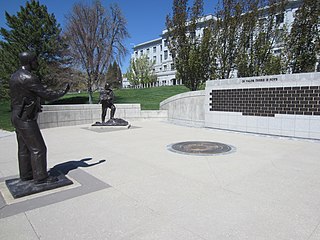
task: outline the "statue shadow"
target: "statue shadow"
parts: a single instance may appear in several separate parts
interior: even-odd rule
[[[66,175],[71,171],[76,169],[79,168],[85,168],[94,166],[102,163],[106,161],[107,160],[101,160],[97,162],[93,163],[87,163],[86,161],[92,160],[92,158],[86,158],[76,161],[77,160],[71,161],[70,161],[59,164],[56,165],[49,170],[50,175],[55,176],[62,175],[60,174]]]

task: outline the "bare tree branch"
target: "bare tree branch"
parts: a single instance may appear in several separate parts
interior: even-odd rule
[[[116,59],[120,63],[127,53],[127,49],[124,47],[123,40],[129,37],[126,27],[127,22],[117,4],[113,4],[107,9],[103,7],[100,1],[96,1],[91,5],[86,5],[79,3],[75,4],[72,11],[67,18],[68,21],[65,33],[66,38],[70,46],[70,50],[78,65],[86,71],[88,77],[87,82],[89,97],[89,102],[92,103],[92,92],[99,87],[110,63]]]

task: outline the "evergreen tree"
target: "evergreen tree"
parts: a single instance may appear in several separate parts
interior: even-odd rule
[[[6,19],[8,28],[1,28],[0,33],[3,39],[0,43],[1,50],[0,65],[0,79],[2,79],[5,86],[11,75],[19,66],[18,54],[23,51],[33,51],[38,55],[39,67],[37,74],[45,83],[52,86],[58,84],[58,81],[52,82],[62,75],[60,74],[67,72],[65,68],[69,60],[66,56],[67,47],[63,42],[60,36],[61,32],[61,29],[55,18],[54,14],[49,14],[45,5],[41,5],[38,1],[32,0],[26,3],[25,7],[21,7],[19,12],[15,15],[10,15],[9,13],[5,12]],[[8,93],[8,88],[4,90]]]
[[[317,57],[320,53],[320,34],[319,36],[320,28],[320,6],[319,1],[311,0],[304,0],[300,8],[297,10],[295,18],[289,37],[288,47],[289,59],[291,63],[292,72],[295,73],[306,72],[310,72],[315,71],[315,65],[317,61]]]
[[[121,70],[119,66],[115,60],[113,63],[114,64],[110,64],[107,71],[106,76],[106,82],[108,82],[111,86],[115,88],[119,88],[121,87],[122,79],[122,75]]]
[[[5,65],[3,64],[5,57],[5,53],[0,44],[0,100],[7,99],[9,99],[9,87],[8,80],[10,76],[10,75],[5,73]]]
[[[122,83],[123,79],[121,70],[119,65],[115,62],[114,62],[116,69],[116,78],[118,85],[119,89],[120,88],[122,87]]]

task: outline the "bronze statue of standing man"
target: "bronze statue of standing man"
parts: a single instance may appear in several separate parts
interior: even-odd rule
[[[110,107],[110,119],[114,119],[116,108],[114,104],[114,94],[108,83],[107,84],[106,82],[105,87],[100,93],[99,101],[102,105],[102,116],[101,114],[102,123],[104,123],[108,107],[109,109]]]
[[[114,118],[115,112],[116,112],[116,108],[114,104],[114,100],[115,96],[113,91],[108,83],[106,83],[104,89],[100,90],[99,102],[97,103],[101,103],[102,107],[102,111],[101,118],[102,122],[97,122],[91,125],[94,126],[127,126],[129,129],[131,126],[128,122],[120,118]],[[108,108],[110,108],[110,119],[107,121],[105,121],[106,116]]]
[[[20,179],[23,181],[34,180],[36,184],[55,182],[57,179],[48,175],[47,168],[47,149],[38,125],[37,120],[38,114],[41,110],[40,98],[51,101],[62,96],[68,92],[70,88],[69,83],[64,91],[52,91],[46,88],[40,81],[37,76],[32,73],[32,71],[38,69],[37,57],[35,53],[29,52],[24,52],[19,55],[21,66],[12,76],[9,83],[10,87],[11,105],[12,111],[11,120],[15,128],[18,145],[18,156]]]

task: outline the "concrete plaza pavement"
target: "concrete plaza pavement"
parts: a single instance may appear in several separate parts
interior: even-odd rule
[[[5,191],[4,180],[18,175],[17,156],[17,146],[14,134],[3,134],[0,138],[0,181],[3,198],[0,210],[0,239],[26,239],[31,240],[67,239],[154,240],[245,240],[320,240],[320,141],[272,137],[210,129],[179,126],[164,122],[146,120],[133,122],[130,129],[121,128],[116,130],[93,128],[88,125],[54,128],[41,130],[48,148],[48,169],[57,166],[67,166],[66,175],[75,181],[74,185],[58,190],[13,200]],[[232,153],[212,156],[200,156],[186,155],[168,151],[167,146],[172,143],[197,140],[219,142],[236,147]]]

